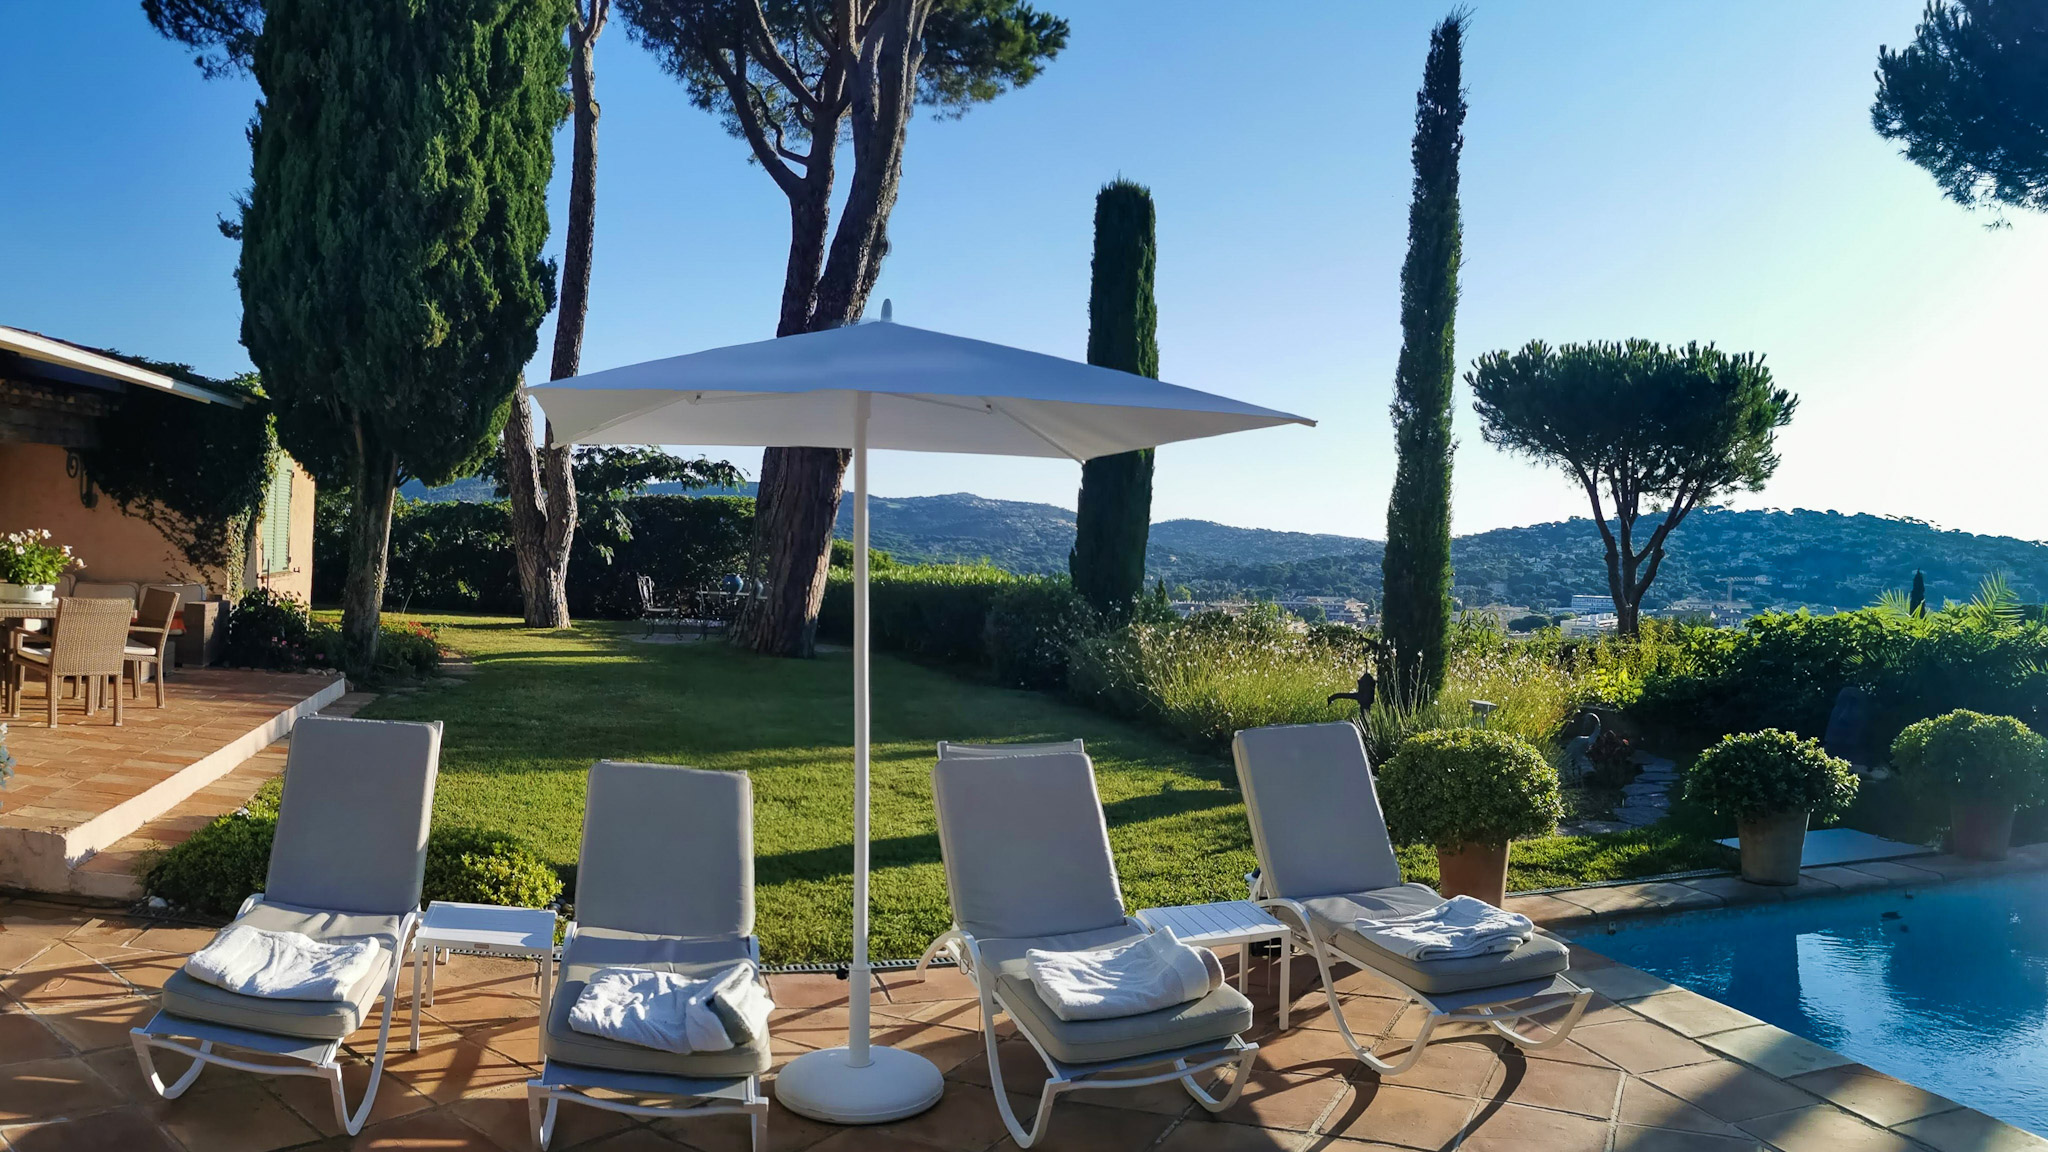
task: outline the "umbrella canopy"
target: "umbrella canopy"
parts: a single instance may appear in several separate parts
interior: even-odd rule
[[[530,387],[562,441],[584,443],[853,447],[853,395],[872,395],[867,443],[874,449],[1085,459],[1242,430],[1313,421],[1135,375],[991,343],[885,322],[872,322],[630,365]]]
[[[867,448],[1084,459],[1230,432],[1313,421],[1135,375],[888,322],[884,320],[642,363],[530,387],[560,441],[575,443],[850,447],[853,467],[854,765],[854,915],[847,1046],[808,1052],[781,1069],[775,1092],[784,1105],[804,1116],[839,1123],[875,1123],[907,1116],[936,1104],[944,1085],[937,1068],[917,1054],[869,1045],[871,983],[868,957],[870,688],[867,481]]]

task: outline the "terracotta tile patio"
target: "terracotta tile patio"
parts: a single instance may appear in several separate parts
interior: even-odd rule
[[[1946,1151],[2048,1149],[2042,1140],[1839,1057],[1787,1077],[1761,1069],[1783,1045],[1746,1018],[1579,948],[1574,965],[1606,989],[1572,1043],[1523,1055],[1480,1033],[1451,1034],[1409,1074],[1384,1082],[1358,1065],[1338,1038],[1319,991],[1296,1001],[1294,1031],[1276,1034],[1270,965],[1252,971],[1260,1060],[1241,1102],[1217,1118],[1204,1113],[1173,1085],[1066,1098],[1043,1148],[1073,1152],[1430,1149],[1566,1152],[1906,1149]],[[522,1152],[530,1147],[522,1084],[538,1067],[532,966],[460,955],[445,969],[416,1054],[395,1041],[371,1125],[357,1138],[338,1137],[323,1089],[310,1079],[265,1079],[213,1067],[181,1101],[157,1101],[139,1078],[125,1033],[150,1014],[158,985],[211,930],[102,914],[92,909],[21,900],[0,903],[0,1146],[16,1151],[241,1152],[289,1148],[429,1149]],[[770,1146],[776,1150],[962,1152],[1012,1148],[994,1109],[969,986],[949,970],[920,981],[895,972],[878,976],[877,1039],[926,1054],[950,1081],[943,1103],[923,1116],[873,1129],[835,1129],[774,1110]],[[555,1147],[623,1152],[743,1150],[745,1127],[735,1118],[652,1123],[565,1105]],[[842,1040],[845,986],[829,976],[773,975],[777,1059]],[[1416,1017],[1369,977],[1353,972],[1338,979],[1353,1026],[1383,1036],[1412,1035]],[[999,1054],[1012,1091],[1034,1092],[1043,1074],[1023,1042],[1003,1025]],[[376,1033],[367,1027],[350,1045],[362,1070]]]
[[[189,798],[223,782],[223,777],[283,736],[297,716],[333,702],[346,690],[339,677],[223,669],[188,669],[171,677],[168,704],[159,710],[148,697],[127,709],[122,727],[113,727],[110,709],[90,718],[68,706],[55,729],[44,726],[39,685],[26,691],[20,720],[9,720],[8,747],[17,762],[11,787],[0,795],[0,887],[121,897],[132,893],[77,884],[71,865],[111,846]]]

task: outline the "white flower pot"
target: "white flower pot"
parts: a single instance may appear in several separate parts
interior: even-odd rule
[[[53,584],[26,585],[0,582],[0,601],[23,603],[49,604],[54,601],[57,587]]]

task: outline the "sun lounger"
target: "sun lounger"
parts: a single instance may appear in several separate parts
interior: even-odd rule
[[[751,783],[744,774],[608,761],[595,764],[590,772],[576,892],[576,921],[568,926],[552,1003],[546,1008],[542,1074],[527,1084],[530,1117],[539,1148],[548,1148],[561,1100],[638,1116],[692,1117],[737,1113],[749,1116],[753,1148],[764,1148],[768,1104],[759,1080],[771,1063],[767,1034],[732,1049],[680,1054],[585,1034],[569,1026],[570,1010],[595,972],[608,967],[637,967],[702,979],[741,961],[759,965],[759,945],[755,937]]]
[[[143,1072],[156,1092],[169,1100],[181,1096],[209,1063],[262,1074],[312,1076],[328,1083],[338,1123],[351,1135],[359,1132],[373,1105],[385,1060],[400,964],[417,920],[442,726],[308,716],[293,731],[265,892],[245,901],[234,923],[270,931],[300,933],[323,943],[370,936],[384,945],[382,960],[338,1001],[291,1000],[237,994],[179,971],[165,980],[159,1012],[130,1035]],[[359,1106],[351,1113],[345,1099],[339,1051],[380,999],[383,1006],[370,1078]],[[180,1053],[194,1062],[168,1086],[154,1068],[152,1048]],[[225,1047],[265,1057],[257,1060],[223,1055]]]
[[[1043,1135],[1055,1099],[1069,1091],[1140,1086],[1178,1080],[1205,1109],[1218,1112],[1235,1102],[1258,1047],[1237,1035],[1251,1023],[1251,1004],[1226,984],[1199,1000],[1139,1015],[1093,1020],[1062,1021],[1030,982],[1026,952],[1034,948],[1063,951],[1103,949],[1144,936],[1148,930],[1126,916],[1091,763],[1078,751],[1042,755],[940,760],[933,771],[934,801],[955,929],[947,939],[979,993],[989,1073],[997,1107],[1017,1146],[1027,1149]],[[996,1031],[996,1014],[1007,1013],[1050,1071],[1030,1130],[1018,1122],[1005,1089]],[[1236,1071],[1221,1097],[1197,1083],[1196,1075],[1232,1064]]]
[[[1312,954],[1340,1032],[1361,1061],[1385,1076],[1403,1073],[1419,1059],[1435,1028],[1446,1021],[1482,1022],[1524,1049],[1538,1050],[1561,1042],[1576,1024],[1591,994],[1568,979],[1568,946],[1541,931],[1511,952],[1435,960],[1411,960],[1377,945],[1352,929],[1357,920],[1410,914],[1433,909],[1443,898],[1426,886],[1402,881],[1359,732],[1350,722],[1251,729],[1236,733],[1233,749],[1260,870],[1253,884],[1252,898],[1294,930],[1296,944]],[[1400,990],[1430,1013],[1404,1055],[1384,1060],[1359,1043],[1346,1024],[1330,973],[1332,962],[1360,966]],[[1516,1026],[1527,1017],[1561,1010],[1546,1036],[1530,1035]]]
[[[1071,740],[1031,743],[981,744],[941,741],[936,745],[939,760],[958,759],[984,759],[1000,757],[1062,753],[1085,754],[1084,740],[1076,738]],[[920,957],[914,970],[920,978],[933,961],[944,955],[959,963],[958,930],[949,930],[933,940]]]

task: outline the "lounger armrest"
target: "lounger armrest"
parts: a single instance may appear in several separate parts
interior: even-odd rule
[[[1324,943],[1317,932],[1313,921],[1304,906],[1290,899],[1275,897],[1254,899],[1255,905],[1270,913],[1284,913],[1286,918],[1275,916],[1292,929],[1313,945],[1319,947]],[[1288,924],[1289,919],[1295,923]]]

